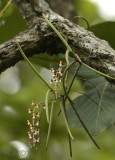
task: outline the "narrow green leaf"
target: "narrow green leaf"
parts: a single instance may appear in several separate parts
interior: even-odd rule
[[[64,105],[63,107],[64,103],[63,105],[63,100],[64,99],[60,98],[60,106],[63,116],[65,123],[68,133],[72,139],[73,141],[74,139],[74,137],[73,137],[69,127],[68,120],[67,122],[66,116],[64,110]]]
[[[95,145],[99,150],[100,148],[90,133],[88,129],[83,121],[80,116],[78,112],[74,106],[73,102],[72,104],[71,101],[68,99],[77,117],[85,130]]]
[[[21,47],[18,41],[16,39],[16,43],[18,47],[18,48],[22,55],[25,60],[33,70],[44,83],[47,87],[51,89],[50,85],[45,81],[45,80],[35,68],[26,56]]]
[[[70,155],[72,158],[72,149],[71,138],[68,132],[68,137],[69,145]]]
[[[49,95],[51,90],[49,89],[46,94],[45,102],[46,110],[46,116],[48,124],[49,122],[49,107],[48,109],[49,104],[48,101],[49,101],[48,97],[49,99]]]
[[[52,102],[51,111],[49,124],[48,133],[46,143],[46,150],[47,150],[49,139],[51,131],[52,124],[53,114],[54,107],[55,105],[54,106],[55,102]]]
[[[44,18],[48,24],[54,31],[62,41],[64,43],[68,50],[72,52],[72,50],[68,43],[66,41],[62,36],[60,33],[54,26],[47,18],[44,13],[43,16]]]
[[[71,138],[69,134],[69,131],[68,133],[68,137],[69,145],[70,155],[72,158],[72,149]],[[67,120],[68,123],[67,114],[65,103],[64,96],[63,98],[63,104],[65,116]]]
[[[91,67],[84,63],[82,63],[82,65],[95,72],[105,77],[110,79],[115,80],[115,77],[112,77],[108,75],[97,70]]]

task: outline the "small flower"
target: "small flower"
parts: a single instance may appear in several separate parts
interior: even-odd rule
[[[35,135],[39,134],[39,129],[36,129],[34,133]]]
[[[63,79],[59,78],[59,82],[61,82],[61,80]]]
[[[59,66],[60,67],[62,67],[62,61],[60,61]]]
[[[30,125],[30,129],[33,133],[34,131],[34,127],[31,123]]]
[[[39,136],[37,139],[37,137],[33,139],[34,144],[35,143],[40,141],[40,140]]]
[[[32,118],[35,119],[36,114],[33,112]]]
[[[29,132],[28,131],[29,139],[32,139],[32,134]]]
[[[30,114],[33,110],[30,108],[28,108],[28,113]]]
[[[53,80],[51,78],[50,83],[51,86],[53,84]]]
[[[55,78],[56,74],[54,73],[52,73],[53,78]]]
[[[37,139],[37,142],[41,141],[40,140],[39,136]]]
[[[60,82],[59,81],[57,77],[56,78],[56,83]]]
[[[30,133],[32,132],[28,131],[28,135],[32,134]]]
[[[29,139],[32,139],[30,143],[30,147],[33,148],[31,147],[36,147],[36,142],[39,142],[40,140],[39,135],[40,129],[38,127],[40,122],[41,117],[40,116],[42,115],[41,112],[36,111],[38,110],[39,107],[40,109],[40,105],[39,104],[41,103],[37,103],[33,101],[32,100],[32,105],[34,105],[34,109],[28,108],[28,112],[32,114],[30,114],[32,118],[31,122],[30,120],[27,120],[27,124],[29,125],[30,129],[28,132]],[[43,109],[42,108],[42,112],[44,108],[45,110],[45,105],[42,105]],[[40,118],[40,119],[38,118],[39,116]]]
[[[40,115],[40,114],[41,113],[37,112],[35,113],[38,118]]]
[[[36,102],[35,108],[40,108],[39,104],[37,103]]]
[[[61,77],[62,75],[62,70],[63,69],[59,68],[58,72]]]
[[[46,109],[46,106],[44,104],[43,109]]]
[[[27,120],[27,124],[30,125],[31,123],[31,121],[29,120]]]
[[[39,126],[39,121],[35,121],[35,125],[38,126]]]
[[[32,104],[32,106],[36,104],[35,103],[33,99],[32,102],[31,106]]]
[[[56,80],[56,76],[53,77],[53,82],[57,81]]]
[[[51,68],[52,73],[56,72],[55,71],[55,69],[53,68]]]
[[[36,129],[35,132],[37,134],[39,134],[39,129]]]
[[[54,68],[51,68],[53,78],[54,77],[56,76],[56,72]]]

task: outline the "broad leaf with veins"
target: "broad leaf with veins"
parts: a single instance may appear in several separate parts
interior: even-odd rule
[[[101,132],[112,126],[115,122],[115,88],[114,84],[113,86],[107,82],[105,78],[101,76],[82,66],[77,76],[81,78],[84,78],[88,80],[83,84],[85,90],[85,94],[87,95],[80,94],[82,95],[78,97],[73,100],[75,107],[79,113],[82,119],[86,125],[92,135],[97,135]],[[67,111],[70,127],[71,126],[72,126],[76,128],[80,128],[83,129],[83,128],[75,114],[70,104]],[[100,107],[96,104],[97,102],[100,106]],[[99,98],[98,91],[100,95],[100,97]],[[96,90],[97,87],[98,93]],[[90,81],[91,83],[87,82]],[[76,93],[77,95],[77,90]],[[101,106],[101,110],[100,108]]]

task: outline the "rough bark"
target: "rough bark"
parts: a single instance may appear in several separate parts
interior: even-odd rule
[[[24,18],[29,26],[29,30],[25,31],[21,33],[11,40],[7,42],[0,45],[0,73],[2,72],[11,66],[15,65],[16,63],[22,59],[21,54],[20,54],[16,45],[15,42],[16,38],[20,43],[20,44],[27,56],[32,56],[32,55],[41,53],[46,52],[50,54],[58,54],[63,52],[64,53],[66,48],[65,47],[61,41],[49,26],[42,16],[43,11],[44,12],[48,18],[60,32],[67,41],[71,47],[73,51],[79,55],[83,62],[84,62],[96,69],[113,77],[115,77],[115,50],[112,49],[107,42],[98,38],[92,33],[64,18],[59,15],[51,10],[48,4],[43,0],[39,0],[39,5],[39,7],[34,1],[38,2],[38,1],[34,0],[29,1],[25,0],[22,1],[18,0],[13,0],[14,4],[18,7]]]

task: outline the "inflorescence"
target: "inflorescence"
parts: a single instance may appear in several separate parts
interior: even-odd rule
[[[44,101],[43,103],[41,102],[42,103],[37,103],[34,101],[32,101],[32,107],[30,108],[28,108],[28,112],[31,116],[31,120],[27,120],[27,124],[29,125],[30,129],[28,132],[28,135],[30,140],[29,144],[31,148],[33,147],[37,149],[38,144],[40,144],[40,130],[39,126],[40,122],[43,112],[45,109]],[[62,61],[60,61],[59,66],[59,68],[57,70],[53,68],[51,68],[52,76],[53,77],[50,81],[50,85],[54,91],[57,99],[59,96],[58,92],[61,87],[62,79],[62,73],[63,75],[62,70],[63,68]],[[42,107],[42,112],[40,111],[41,109]],[[50,99],[51,101],[54,99]]]
[[[54,91],[57,96],[58,96],[57,93],[58,95],[58,90],[62,87],[60,85],[61,83],[59,82],[62,82],[62,77],[63,73],[62,72],[63,66],[62,61],[60,61],[59,66],[59,68],[57,70],[53,68],[51,68],[52,76],[53,77],[50,81],[50,86],[54,87]]]
[[[40,111],[41,103],[38,103],[40,104],[34,102],[33,100],[32,103],[32,108],[28,108],[28,113],[31,114],[32,118],[32,120],[27,120],[27,124],[29,125],[30,129],[28,132],[29,139],[31,140],[29,143],[29,144],[31,148],[34,147],[37,149],[36,143],[39,143],[40,142],[40,138],[39,131],[40,133],[39,125],[42,114],[45,108],[45,105],[42,104],[42,109],[43,107],[41,114]]]

